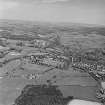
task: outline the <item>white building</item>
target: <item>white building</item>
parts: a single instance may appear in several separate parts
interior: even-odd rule
[[[83,100],[75,99],[71,101],[66,105],[104,105],[104,104],[96,102]]]

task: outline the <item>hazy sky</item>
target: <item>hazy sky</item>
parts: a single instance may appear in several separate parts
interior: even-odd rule
[[[42,21],[59,22],[76,22],[81,23],[98,24],[104,24],[105,26],[105,0],[0,0],[0,18],[13,19],[27,20]]]

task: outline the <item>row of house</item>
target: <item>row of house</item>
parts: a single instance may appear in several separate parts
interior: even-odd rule
[[[70,63],[70,59],[68,57],[64,57],[63,55],[63,58],[61,54],[61,57],[59,54],[59,56],[49,53],[45,53],[41,52],[43,53],[39,52],[41,53],[30,53],[22,59],[27,59],[24,61],[27,61],[27,63],[35,64],[42,65],[50,66],[60,69],[67,69],[68,68]]]
[[[86,62],[75,62],[77,63],[72,63],[72,67],[74,68],[81,69],[85,72],[89,73],[92,77],[98,81],[105,81],[105,66],[103,65],[98,65],[94,63],[94,64]]]

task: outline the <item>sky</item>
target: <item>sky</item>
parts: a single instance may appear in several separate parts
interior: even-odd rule
[[[83,23],[94,24],[105,25],[105,0],[0,0],[0,19],[9,19],[26,20],[36,21],[53,22],[68,22]]]

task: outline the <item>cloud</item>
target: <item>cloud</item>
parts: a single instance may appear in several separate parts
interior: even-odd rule
[[[7,2],[12,2],[25,3],[50,3],[63,2],[72,1],[70,0],[0,0],[0,1]]]
[[[70,1],[68,0],[0,0],[1,1],[13,1],[26,2],[33,2],[31,1],[35,2],[39,2],[37,1],[42,2],[52,2],[50,3],[57,2],[61,2]]]
[[[70,0],[42,0],[42,3],[51,3],[62,2],[66,2]]]
[[[4,16],[2,15],[4,15],[6,10],[11,9],[18,6],[18,3],[17,2],[9,1],[5,1],[7,2],[0,0],[0,18]]]
[[[0,8],[1,10],[8,9],[18,6],[18,3],[17,2],[9,1],[5,1],[7,2],[3,1],[0,0]]]
[[[12,2],[25,3],[30,3],[35,2],[39,2],[41,0],[0,0],[2,2]]]

